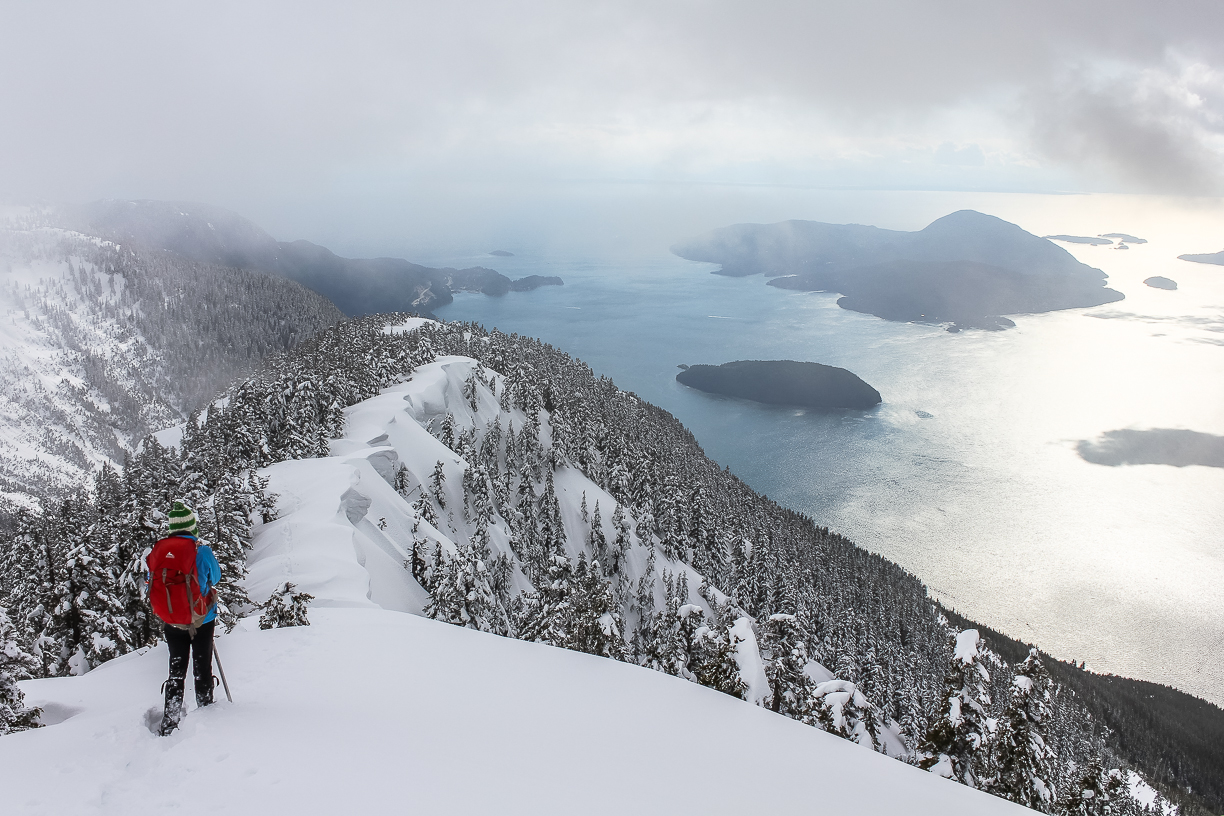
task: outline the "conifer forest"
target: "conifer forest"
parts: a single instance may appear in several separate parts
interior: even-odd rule
[[[176,497],[190,502],[222,567],[220,618],[225,626],[257,609],[242,585],[252,529],[275,519],[277,499],[260,470],[277,463],[329,455],[330,441],[344,435],[346,410],[438,362],[467,360],[471,370],[462,382],[463,409],[430,419],[427,429],[458,461],[415,475],[402,466],[387,475],[415,520],[402,566],[429,595],[424,614],[447,623],[627,662],[692,681],[1041,812],[1064,814],[1140,814],[1148,809],[1131,795],[1130,775],[1137,772],[1189,814],[1220,797],[1208,773],[1213,755],[1189,752],[1178,762],[1155,766],[1133,719],[1104,720],[1090,676],[967,622],[932,600],[922,582],[896,565],[755,492],[708,457],[679,421],[549,344],[469,323],[412,321],[408,315],[382,315],[341,322],[303,338],[333,315],[310,298],[282,281],[253,278],[245,284],[292,289],[286,310],[299,318],[243,335],[240,362],[209,363],[207,382],[217,382],[268,350],[280,350],[213,400],[204,399],[205,385],[166,397],[176,409],[190,409],[180,443],[166,446],[150,435],[116,467],[103,463],[85,487],[13,511],[0,551],[1,727],[8,731],[36,724],[13,687],[14,679],[75,674],[158,640],[160,625],[143,599],[144,555],[166,528],[165,512]],[[575,470],[614,500],[612,507],[582,493],[583,541],[567,541],[558,481]],[[287,584],[265,605],[264,620],[306,621],[304,599]],[[134,400],[125,427],[144,431],[173,414],[170,408],[137,411]],[[170,312],[145,317],[145,334],[171,333],[183,320]],[[118,270],[128,293],[147,286],[138,263]],[[117,253],[99,248],[98,271],[121,261]],[[128,308],[97,295],[97,309]],[[83,289],[103,279],[80,272]],[[168,371],[189,358],[166,355]]]

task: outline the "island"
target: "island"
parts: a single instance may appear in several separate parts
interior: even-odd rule
[[[1216,253],[1200,254],[1185,254],[1178,256],[1178,259],[1191,262],[1207,264],[1224,265],[1224,250]]]
[[[561,286],[565,284],[560,277],[554,276],[529,275],[528,276],[511,281],[510,288],[513,291],[529,291],[544,286]]]
[[[1146,244],[1148,240],[1123,233],[1107,233],[1101,235],[1100,238],[1115,239],[1123,243],[1140,244]]]
[[[1050,235],[1044,237],[1048,240],[1055,240],[1068,243],[1090,245],[1094,246],[1107,245],[1112,245],[1113,241],[1103,237],[1074,236],[1070,235]]]
[[[1160,276],[1154,276],[1148,278],[1143,281],[1149,287],[1165,290],[1176,290],[1178,287],[1175,281],[1166,277]]]
[[[498,250],[493,250],[488,253],[490,255],[500,257],[514,257],[514,253],[505,250],[497,249]]]
[[[715,365],[691,365],[676,375],[676,381],[698,390],[770,404],[825,409],[869,409],[882,402],[880,392],[846,369],[816,363],[787,360],[744,360]]]
[[[1121,293],[1105,287],[1106,274],[1077,260],[1064,249],[999,218],[966,209],[946,216],[915,232],[892,231],[870,226],[791,221],[774,224],[743,224],[726,227],[673,246],[671,251],[683,258],[722,264],[715,274],[738,276],[764,274],[771,286],[792,290],[840,293],[839,306],[894,321],[946,324],[954,331],[970,328],[998,330],[1016,325],[1004,315],[1096,306],[1124,299]]]

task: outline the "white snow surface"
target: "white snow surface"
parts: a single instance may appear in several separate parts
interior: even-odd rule
[[[503,638],[378,608],[311,609],[312,626],[259,632],[252,619],[217,641],[236,701],[189,712],[176,734],[160,739],[149,730],[161,714],[158,689],[166,670],[164,647],[114,660],[82,677],[23,682],[29,700],[46,707],[58,724],[0,738],[0,784],[7,814],[160,814],[208,808],[231,814],[427,813],[432,814],[556,814],[687,813],[1022,814],[1021,808],[696,684],[611,660]]]
[[[415,330],[426,324],[437,322],[426,318],[409,318],[403,322],[398,324],[385,326],[383,330],[383,334],[396,334],[407,333]]]
[[[347,412],[346,437],[332,442],[330,457],[281,463],[266,469],[280,518],[255,529],[247,589],[258,603],[287,580],[313,596],[309,627],[259,631],[253,616],[217,642],[236,701],[189,713],[178,733],[156,738],[167,659],[163,646],[107,662],[84,676],[22,682],[29,703],[44,707],[47,727],[0,738],[0,794],[5,814],[144,814],[214,807],[232,814],[305,813],[714,813],[775,812],[1021,814],[1018,806],[924,772],[869,749],[688,681],[615,661],[477,632],[419,617],[428,597],[406,568],[414,538],[452,552],[475,528],[461,517],[463,460],[428,433],[427,424],[452,412],[460,428],[524,427],[521,411],[502,412],[488,386],[479,385],[475,413],[463,396],[463,383],[479,363],[466,357],[443,357]],[[616,501],[576,469],[563,467],[553,475],[571,557],[587,549],[582,495],[592,515],[597,501],[609,541]],[[753,702],[764,701],[769,689],[748,619],[734,624],[739,668]],[[447,505],[434,529],[409,504],[438,461],[443,462]],[[656,597],[663,599],[661,571],[688,574],[690,613],[708,609],[696,571],[656,554]],[[624,569],[634,584],[646,571],[648,549],[635,536]],[[511,554],[508,529],[500,516],[488,527],[492,552]],[[400,466],[407,468],[408,500],[392,487]],[[808,674],[838,684],[824,668],[812,662]],[[530,585],[516,568],[510,578],[521,589]],[[834,692],[848,699],[858,692],[848,683]],[[548,416],[541,414],[541,439],[550,438]]]
[[[981,640],[978,630],[974,629],[967,629],[957,634],[954,652],[954,659],[966,664],[974,662],[979,656],[979,648]]]

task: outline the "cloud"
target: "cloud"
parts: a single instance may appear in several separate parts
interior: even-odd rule
[[[1120,184],[1151,192],[1198,195],[1224,195],[1224,74],[1207,64],[1170,56],[1163,65],[1144,67],[1129,65],[1100,70],[1075,69],[1057,84],[1033,93],[1029,100],[1033,118],[1032,133],[1036,148],[1058,161],[1088,167],[1098,179],[1116,179]]]
[[[282,0],[195,4],[118,0],[112,3],[8,4],[0,31],[0,96],[0,197],[94,198],[102,196],[210,200],[257,215],[309,202],[338,212],[358,198],[427,202],[443,195],[527,200],[538,186],[576,180],[643,180],[903,187],[954,185],[996,189],[1068,188],[1195,193],[1217,189],[1221,163],[1219,70],[1224,67],[1224,3],[1193,0],[1155,7],[1147,0],[1007,3],[1000,0],[862,0],[656,1],[461,0],[451,3],[356,0],[343,4]]]
[[[1179,467],[1193,466],[1224,467],[1224,437],[1189,430],[1156,428],[1158,429],[1125,429],[1108,431],[1095,440],[1081,440],[1076,444],[1077,452],[1086,462],[1109,466],[1157,464]]]
[[[954,166],[981,166],[985,164],[985,155],[979,145],[971,144],[958,147],[950,142],[945,142],[936,149],[934,159],[936,164]]]

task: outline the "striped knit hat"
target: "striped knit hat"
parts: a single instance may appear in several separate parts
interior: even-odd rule
[[[169,531],[171,535],[186,533],[195,536],[197,532],[197,518],[192,508],[180,500],[175,500],[172,509],[169,514]]]

